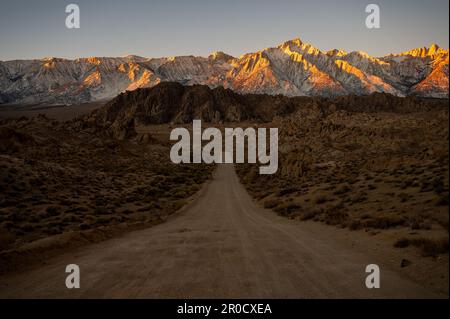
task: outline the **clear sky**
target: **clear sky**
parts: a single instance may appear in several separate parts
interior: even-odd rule
[[[285,41],[297,37],[323,50],[338,48],[349,51],[361,50],[376,56],[405,51],[415,47],[428,46],[433,42],[448,49],[449,35],[449,0],[230,0],[55,0],[0,0],[0,60],[39,58],[50,56],[71,58],[93,56],[118,56],[133,54],[149,57],[184,55],[208,55],[214,51],[222,51],[235,56],[280,44]],[[65,6],[70,3],[79,4],[81,11],[81,29],[71,31],[65,27]],[[365,6],[370,3],[378,3],[381,9],[381,28],[376,30],[365,28]]]

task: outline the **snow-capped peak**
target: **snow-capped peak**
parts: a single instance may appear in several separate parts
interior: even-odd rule
[[[218,50],[207,57],[179,56],[164,58],[149,58],[132,55],[120,57],[98,57],[80,58],[73,60],[49,57],[38,60],[21,60],[0,62],[0,103],[57,103],[72,104],[110,98],[126,90],[153,86],[163,81],[177,81],[184,84],[205,84],[211,87],[222,86],[243,93],[258,93],[294,95],[320,95],[329,96],[349,94],[368,94],[374,92],[387,92],[401,96],[410,94],[435,97],[448,97],[448,51],[433,43],[430,47],[417,48],[400,54],[392,54],[379,58],[373,57],[362,51],[347,52],[343,50],[335,49],[325,52],[297,38],[285,42],[278,46],[247,54],[235,58]]]

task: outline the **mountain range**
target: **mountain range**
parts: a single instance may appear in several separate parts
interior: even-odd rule
[[[319,96],[332,97],[346,95],[367,95],[375,92],[388,93],[398,96],[411,96],[442,98],[448,98],[449,86],[449,52],[435,44],[398,54],[391,54],[381,57],[373,57],[366,53],[359,51],[347,52],[336,49],[325,52],[298,39],[293,39],[278,46],[242,55],[238,59],[222,52],[216,52],[207,57],[185,56],[158,58],[146,58],[132,55],[123,57],[100,57],[82,58],[71,60],[55,57],[31,60],[0,61],[0,104],[75,104],[110,99],[122,92],[143,88],[152,87],[161,82],[171,81],[187,85],[201,84],[213,88],[222,86],[239,93],[251,93],[293,96]]]

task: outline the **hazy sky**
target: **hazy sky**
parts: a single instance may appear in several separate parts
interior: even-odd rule
[[[362,50],[376,56],[408,50],[412,48],[436,43],[448,49],[449,33],[449,0],[309,0],[153,0],[74,0],[70,1],[58,0],[0,0],[0,60],[35,58],[53,56],[70,58],[92,56],[118,56],[133,54],[150,57],[181,55],[207,55],[214,51],[220,50],[235,56],[280,44],[286,40],[298,37],[323,50],[339,48],[349,51]],[[70,3],[79,4],[81,11],[81,29],[71,31],[65,27],[65,6]],[[365,24],[365,6],[370,3],[378,3],[381,9],[381,29],[366,29]]]

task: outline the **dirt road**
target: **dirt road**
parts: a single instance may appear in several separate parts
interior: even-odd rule
[[[367,289],[365,285],[365,266],[377,261],[333,240],[326,231],[317,232],[281,217],[256,205],[239,182],[232,166],[223,165],[218,167],[213,180],[202,191],[196,200],[180,215],[163,224],[94,245],[51,259],[45,267],[17,275],[0,278],[0,297],[50,297],[73,298],[79,297],[146,298],[327,298],[372,297],[376,298],[441,297],[387,269],[381,263],[381,289]],[[65,286],[65,268],[67,264],[79,264],[81,271],[81,288],[69,290]]]

